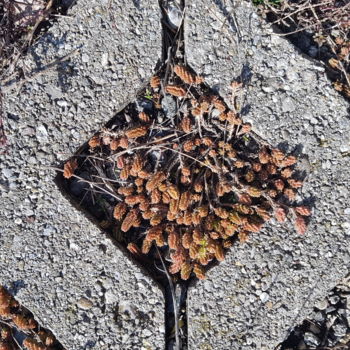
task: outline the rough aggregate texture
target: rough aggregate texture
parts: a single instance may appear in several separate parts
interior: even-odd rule
[[[303,320],[311,311],[317,300],[321,300],[340,278],[346,275],[350,266],[349,251],[350,221],[348,200],[349,190],[347,185],[349,176],[350,126],[348,106],[344,99],[336,93],[325,76],[323,67],[315,61],[305,57],[286,40],[273,33],[262,21],[247,2],[199,0],[188,5],[185,31],[186,49],[188,63],[225,97],[227,102],[231,103],[229,84],[235,78],[241,78],[246,84],[246,91],[242,99],[242,105],[247,113],[243,119],[252,123],[254,130],[271,144],[284,146],[301,151],[300,169],[307,174],[302,193],[303,199],[308,196],[315,209],[306,236],[298,236],[291,225],[272,222],[259,234],[252,236],[249,243],[232,248],[225,261],[208,273],[207,281],[200,282],[189,292],[189,325],[190,349],[272,349],[285,338],[292,327]]]
[[[0,283],[12,288],[17,299],[33,312],[42,324],[51,329],[66,349],[164,349],[164,305],[162,292],[146,274],[127,257],[91,222],[65,199],[54,182],[55,172],[48,166],[56,166],[73,152],[123,106],[151,76],[161,53],[161,35],[158,5],[152,1],[133,2],[127,1],[89,1],[79,0],[66,17],[61,17],[32,48],[29,54],[21,63],[27,73],[80,47],[79,53],[71,58],[68,63],[59,64],[56,69],[49,69],[24,86],[18,95],[14,91],[6,95],[5,106],[8,117],[5,130],[9,138],[8,153],[0,156],[0,257]]]

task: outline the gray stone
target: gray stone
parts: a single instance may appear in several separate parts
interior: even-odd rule
[[[317,301],[326,297],[329,291],[348,270],[349,254],[348,227],[343,224],[349,220],[343,214],[348,205],[348,186],[350,158],[341,156],[340,146],[349,143],[350,125],[347,102],[334,90],[324,73],[324,69],[314,60],[306,58],[285,39],[273,33],[272,29],[259,18],[250,2],[229,0],[224,2],[205,0],[199,0],[188,3],[185,25],[185,38],[187,62],[199,75],[203,75],[209,85],[218,91],[232,107],[230,82],[238,77],[246,83],[238,102],[245,103],[243,119],[252,123],[254,131],[274,146],[284,143],[292,150],[298,147],[302,152],[300,166],[307,176],[300,198],[315,198],[315,206],[307,234],[298,237],[291,223],[281,224],[271,221],[259,234],[251,236],[248,243],[235,246],[226,255],[225,261],[208,272],[207,279],[213,282],[224,297],[225,303],[219,303],[222,297],[219,293],[208,293],[202,281],[189,291],[189,339],[190,349],[212,348],[238,350],[246,346],[250,349],[271,349],[284,340],[288,331],[308,317]],[[267,304],[245,302],[255,293],[250,280],[261,283],[264,276],[275,276],[267,291],[269,298]],[[293,270],[295,260],[299,262],[301,269]],[[321,135],[328,141],[321,146],[319,141]],[[226,11],[230,6],[233,11]],[[288,76],[287,71],[294,71]],[[247,345],[248,338],[251,344]]]
[[[55,183],[56,171],[50,167],[60,166],[61,161],[68,158],[122,107],[133,98],[148,79],[154,74],[153,70],[161,55],[161,24],[158,3],[148,0],[142,2],[125,0],[116,1],[78,0],[65,17],[61,15],[43,37],[39,39],[19,64],[27,77],[38,65],[43,66],[75,49],[79,49],[69,60],[50,69],[24,85],[19,94],[8,89],[4,100],[6,112],[19,117],[20,123],[5,126],[10,142],[8,154],[0,155],[0,175],[10,175],[6,169],[10,169],[16,177],[16,187],[2,186],[0,192],[1,203],[0,212],[0,283],[11,288],[18,300],[31,310],[42,325],[52,330],[66,349],[84,350],[89,349],[107,350],[128,349],[164,349],[164,309],[163,294],[149,276],[145,275],[146,285],[139,285],[135,275],[145,273],[123,253],[81,212],[62,194]],[[125,320],[122,324],[115,321],[115,304],[123,300],[134,306],[138,322]],[[115,303],[106,304],[102,283],[108,284],[109,301],[114,297]],[[102,67],[101,59],[108,51],[108,63]],[[24,216],[29,213],[36,219],[28,222]],[[152,331],[152,337],[143,336],[145,329]],[[99,77],[103,85],[97,85],[92,76]],[[150,299],[158,301],[149,304]],[[99,248],[101,244],[105,246],[103,250]]]

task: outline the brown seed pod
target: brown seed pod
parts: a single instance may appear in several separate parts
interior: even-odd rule
[[[275,160],[280,161],[284,159],[285,155],[281,150],[277,149],[274,149],[271,151],[271,155],[274,161]]]
[[[301,234],[305,234],[307,229],[307,227],[305,219],[301,216],[297,216],[296,220],[295,221],[295,227],[297,231],[297,233]]]
[[[118,194],[126,196],[132,195],[134,192],[134,187],[132,186],[129,186],[125,187],[119,187],[117,191],[118,193]]]
[[[224,219],[228,218],[229,214],[226,210],[221,207],[217,207],[219,208],[214,208],[214,211],[216,215],[222,219]]]
[[[195,145],[193,140],[188,140],[183,143],[183,150],[186,152],[191,152],[193,149],[194,151]]]
[[[287,181],[289,185],[293,188],[298,188],[302,187],[303,183],[303,182],[298,180],[292,179],[288,179]]]
[[[138,116],[141,121],[147,123],[151,122],[150,121],[150,117],[144,112],[140,112]]]
[[[203,218],[207,216],[209,211],[209,209],[207,205],[203,205],[199,207],[198,206],[197,210],[201,218]]]
[[[140,249],[135,243],[132,242],[128,244],[127,248],[132,254],[137,255],[141,255],[141,253],[142,253]]]
[[[94,148],[101,145],[100,136],[98,135],[94,135],[89,141],[88,143],[91,148]]]
[[[268,192],[268,194],[271,198],[275,198],[277,195],[277,191],[273,189],[269,189],[271,190],[268,190],[267,194]]]
[[[198,255],[200,247],[200,246],[193,242],[190,244],[189,251],[189,255],[191,259],[196,259]]]
[[[6,307],[10,305],[12,297],[3,286],[0,286],[0,307]]]
[[[174,72],[184,83],[192,85],[196,84],[200,84],[204,81],[203,78],[194,75],[189,72],[184,66],[183,66],[178,65],[174,66]]]
[[[211,239],[215,240],[220,238],[220,234],[219,233],[215,231],[211,231],[209,234],[210,238],[213,238]]]
[[[171,199],[169,207],[169,211],[174,214],[177,214],[179,211],[179,200],[177,200]]]
[[[150,195],[151,199],[151,203],[154,204],[158,204],[161,200],[161,192],[156,188],[152,191],[151,191]]]
[[[299,214],[303,216],[310,216],[311,214],[311,209],[309,207],[305,206],[297,206],[299,207],[295,207],[294,210],[297,214]]]
[[[266,170],[269,175],[273,175],[276,174],[277,170],[276,166],[270,163],[268,165],[267,163],[265,170],[266,168]]]
[[[194,188],[195,192],[199,193],[203,191],[203,186],[202,181],[196,181],[194,185]]]
[[[149,200],[147,200],[139,204],[139,207],[140,211],[147,211],[149,209],[150,205]]]
[[[127,149],[129,146],[129,142],[127,137],[121,137],[119,140],[119,146],[124,149]]]
[[[249,183],[253,182],[255,178],[255,174],[252,170],[248,170],[245,175],[245,180]]]
[[[293,172],[293,170],[291,168],[287,167],[288,168],[284,168],[281,172],[281,176],[285,178],[290,178],[292,176]]]
[[[53,345],[55,341],[56,340],[54,336],[50,331],[40,330],[38,333],[39,339],[40,337],[41,342],[47,346]]]
[[[265,221],[269,221],[270,220],[270,216],[269,212],[265,209],[264,208],[256,207],[255,210],[256,214],[260,217]]]
[[[192,221],[193,225],[199,225],[201,221],[201,217],[198,212],[193,212],[192,215]]]
[[[120,143],[118,139],[115,139],[111,140],[111,141],[109,145],[111,150],[113,151],[117,150],[118,146],[119,148]]]
[[[201,280],[204,280],[205,278],[205,271],[203,267],[197,263],[194,263],[193,271],[197,278]]]
[[[179,86],[173,85],[169,85],[167,86],[166,87],[166,92],[174,96],[178,97],[182,97],[186,96],[186,90],[183,88]]]
[[[120,157],[116,157],[116,165],[118,169],[123,169],[125,165],[125,158],[122,156],[118,156]]]
[[[12,316],[12,320],[15,325],[21,330],[28,330],[36,328],[37,324],[35,320],[33,318],[29,318],[21,314],[17,314]]]
[[[243,214],[247,214],[250,215],[254,213],[253,207],[252,209],[249,205],[247,205],[239,203],[238,203],[233,206],[233,207],[235,210]]]
[[[190,277],[193,267],[190,263],[186,261],[181,266],[181,270],[180,275],[182,280],[186,280]]]
[[[295,191],[292,191],[294,190],[290,188],[286,188],[283,193],[284,193],[285,196],[291,201],[293,201],[295,199],[296,195]]]
[[[288,167],[295,164],[297,162],[297,158],[293,156],[289,156],[285,158],[282,163],[281,167]]]
[[[168,210],[167,216],[167,220],[170,221],[174,221],[176,219],[177,215],[169,211]]]
[[[119,176],[121,180],[126,181],[130,175],[131,166],[127,165],[122,168],[124,169],[121,169]]]
[[[193,242],[192,235],[189,231],[188,231],[184,233],[181,238],[181,242],[184,248],[189,249],[192,242]]]
[[[148,254],[152,246],[152,241],[144,239],[142,243],[142,247],[141,250],[143,254]]]
[[[202,232],[198,229],[194,229],[192,233],[193,242],[197,243],[195,244],[200,244],[204,238],[204,236]]]
[[[281,179],[278,179],[274,180],[274,185],[276,189],[280,192],[283,191],[283,190],[285,186],[284,181]]]
[[[250,186],[250,187],[247,188],[247,194],[251,196],[251,197],[255,197],[257,198],[261,196],[262,194],[262,190],[259,189],[255,187]]]
[[[191,123],[191,119],[188,117],[184,117],[186,118],[183,118],[180,124],[182,130],[186,133],[190,133],[192,129]]]
[[[12,314],[11,315],[11,310],[9,306],[4,306],[2,307],[1,305],[0,310],[0,317],[6,318],[10,318]]]
[[[151,226],[155,226],[159,225],[162,221],[164,217],[162,214],[155,214],[150,220],[150,224]]]
[[[135,195],[127,196],[124,200],[126,204],[133,206],[135,205],[143,202],[146,201],[146,197],[143,195],[137,194],[139,195]]]
[[[264,149],[261,149],[258,155],[260,163],[262,164],[266,164],[270,162],[271,158],[266,149],[267,148],[262,148]]]
[[[157,76],[153,76],[150,80],[150,86],[154,89],[158,88],[160,85],[160,78]]]
[[[187,226],[191,225],[192,223],[192,213],[190,211],[186,211],[183,216],[183,224]]]
[[[138,177],[141,179],[148,179],[150,177],[150,173],[149,172],[145,170],[141,170],[138,174]]]
[[[224,249],[228,249],[232,247],[233,246],[233,242],[229,239],[225,239],[222,243]]]
[[[225,112],[226,108],[226,106],[224,102],[217,96],[215,96],[214,98],[213,96],[212,102],[215,108],[219,110],[221,112]]]
[[[285,209],[281,207],[277,207],[274,211],[275,218],[276,218],[278,222],[284,222],[286,219],[286,213]]]
[[[133,160],[132,164],[131,169],[134,173],[135,175],[132,176],[138,176],[138,174],[142,169],[143,165],[143,161],[140,155],[138,154],[136,154]]]
[[[176,200],[180,198],[180,194],[179,190],[176,185],[172,184],[167,187],[167,192],[170,196],[171,198]]]
[[[224,261],[224,252],[223,248],[221,244],[217,243],[215,247],[215,256],[218,261]]]
[[[247,222],[247,218],[241,214],[238,214],[240,213],[234,211],[229,214],[229,220],[233,223],[238,225],[242,225],[246,223]]]
[[[78,167],[78,163],[76,159],[72,158],[71,159],[67,161],[64,165],[64,169],[63,176],[68,179],[72,177],[74,173],[74,172],[77,168]]]
[[[143,219],[148,220],[150,219],[155,215],[153,211],[151,210],[147,210],[143,212],[142,215]]]
[[[166,175],[161,171],[159,171],[152,175],[146,184],[146,189],[149,193],[150,192],[157,188],[160,184],[162,182],[166,179]]]
[[[178,233],[174,231],[173,231],[169,233],[168,238],[168,244],[170,249],[174,249],[175,250],[179,247],[180,241],[180,237]]]
[[[245,243],[247,240],[248,242],[249,234],[247,231],[242,231],[240,232],[239,232],[238,236],[240,243]]]
[[[121,230],[124,232],[127,232],[130,228],[134,226],[135,222],[138,222],[138,210],[136,209],[131,209],[127,214],[123,221],[121,226]]]
[[[208,215],[205,220],[205,229],[209,231],[213,230],[214,226],[215,218],[213,215]]]
[[[243,204],[250,205],[252,202],[252,197],[245,193],[238,195],[238,202]]]
[[[183,176],[187,176],[186,177],[191,175],[191,171],[190,171],[189,167],[182,167],[181,169],[181,173]]]
[[[47,347],[43,344],[31,338],[27,337],[23,342],[23,346],[24,346],[29,350],[47,350]]]
[[[126,131],[125,134],[128,139],[134,139],[146,135],[149,127],[145,125],[141,126],[135,127]]]
[[[171,197],[168,193],[164,192],[162,194],[162,202],[165,204],[169,204],[171,200]]]
[[[113,212],[113,217],[117,220],[119,221],[123,217],[127,210],[127,207],[125,203],[121,202],[116,205]]]
[[[179,203],[179,209],[185,211],[190,206],[191,202],[191,193],[188,191],[184,192],[181,195]]]
[[[243,229],[247,231],[256,233],[260,231],[263,225],[263,222],[261,222],[254,220],[250,219],[243,227]]]

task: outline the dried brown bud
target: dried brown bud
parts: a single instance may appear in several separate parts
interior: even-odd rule
[[[184,192],[181,195],[179,203],[179,209],[185,211],[190,206],[191,202],[191,193],[188,191]]]
[[[166,204],[169,204],[171,200],[171,196],[166,192],[163,192],[162,195],[162,202]]]
[[[141,251],[140,248],[134,243],[132,242],[128,244],[127,248],[132,254],[137,255],[141,255]]]
[[[167,87],[166,85],[166,92],[174,96],[178,97],[182,97],[186,96],[186,90],[183,88],[179,86],[172,85],[168,85]]]
[[[37,324],[33,318],[29,318],[24,316],[25,315],[17,314],[12,317],[12,320],[17,327],[22,330],[28,330],[36,328]]]
[[[182,244],[184,248],[189,249],[191,244],[193,241],[191,233],[188,231],[184,233],[181,239]]]
[[[252,199],[251,198],[248,194],[244,193],[242,194],[240,194],[238,198],[239,203],[246,204],[246,205],[250,205],[252,203]]]
[[[184,83],[192,85],[195,84],[200,84],[204,81],[203,78],[194,75],[189,72],[185,67],[178,65],[177,64],[174,68],[174,72]]]
[[[205,279],[205,271],[203,267],[197,263],[195,263],[194,266],[193,271],[197,278],[202,280]]]
[[[118,139],[113,139],[112,141],[111,139],[110,146],[109,144],[111,150],[113,151],[117,150],[117,147],[118,149],[120,143]]]
[[[255,174],[252,170],[248,170],[245,175],[245,179],[248,183],[253,182],[255,178]]]
[[[167,192],[171,197],[171,198],[176,200],[180,198],[180,193],[176,185],[175,185],[172,184],[167,187]]]
[[[233,212],[229,214],[229,220],[235,224],[240,225],[245,224],[247,220],[247,218],[237,212]]]
[[[183,143],[183,150],[186,152],[191,152],[195,147],[194,141],[192,140],[188,140]]]
[[[179,210],[179,200],[175,200],[173,198],[170,202],[169,209],[170,212],[174,214],[177,214]]]
[[[311,214],[311,209],[309,207],[305,206],[297,206],[299,207],[295,207],[294,210],[297,213],[303,216],[310,216]]]
[[[148,179],[150,177],[150,173],[149,172],[145,170],[141,170],[138,174],[138,177],[142,179]]]
[[[256,172],[260,172],[262,168],[262,165],[260,163],[256,162],[255,162],[253,163],[252,164],[252,169]]]
[[[271,155],[274,161],[275,160],[280,161],[284,159],[285,155],[281,150],[277,149],[274,149],[271,151]]]
[[[94,135],[89,141],[88,143],[91,148],[96,148],[94,147],[100,146],[101,142],[100,140],[100,136],[98,135]]]
[[[181,129],[186,133],[190,133],[192,129],[191,124],[191,119],[187,117],[186,117],[184,118],[183,118],[180,125],[181,125]]]
[[[121,169],[120,174],[120,179],[124,181],[127,180],[130,175],[130,173],[131,167],[129,165],[125,165],[123,169]]]
[[[124,219],[121,226],[121,230],[124,232],[127,232],[130,228],[134,226],[134,224],[138,222],[138,211],[137,209],[133,209],[131,210],[130,210]]]
[[[150,80],[150,86],[154,89],[159,87],[160,85],[160,78],[157,76],[153,76]]]
[[[278,191],[283,191],[285,185],[282,179],[277,179],[275,180],[274,181],[274,185]]]
[[[135,127],[126,131],[125,134],[128,139],[134,139],[146,135],[148,130],[148,126],[142,125],[144,126],[141,126]]]
[[[160,184],[162,182],[166,179],[166,175],[162,171],[158,171],[160,172],[157,172],[151,176],[146,185],[146,189],[149,193],[150,192],[157,188]]]
[[[155,226],[159,225],[162,221],[164,216],[161,214],[155,214],[150,220],[150,224],[151,226]]]
[[[301,216],[297,216],[297,217],[295,221],[295,227],[297,231],[297,233],[301,234],[305,234],[307,227],[305,219]]]
[[[131,168],[131,171],[134,173],[133,176],[138,176],[138,174],[141,170],[143,166],[143,162],[141,156],[138,154],[136,154],[133,160]]]
[[[224,251],[222,245],[221,246],[218,242],[218,244],[216,244],[215,249],[215,256],[218,261],[223,261],[225,257],[224,256]]]
[[[181,279],[183,280],[187,280],[189,278],[193,268],[191,264],[188,262],[184,262],[181,266]]]
[[[131,195],[126,197],[125,199],[125,203],[132,206],[146,201],[146,197],[143,195],[137,194],[139,195]]]
[[[161,199],[161,195],[160,191],[156,188],[153,191],[152,190],[150,195],[151,199],[151,203],[153,204],[157,204],[159,203]]]
[[[143,254],[148,254],[152,246],[152,241],[150,240],[144,239],[142,243],[142,247],[141,250]]]
[[[140,120],[146,123],[149,123],[150,121],[150,117],[144,112],[140,112],[138,116]]]
[[[259,155],[258,153],[259,160],[261,164],[265,164],[269,163],[269,162],[271,158],[266,149],[267,148],[262,148],[264,149],[260,150]]]
[[[23,346],[24,346],[29,350],[47,350],[47,347],[43,344],[31,338],[27,337],[23,342]]]
[[[119,221],[123,217],[127,210],[127,207],[125,203],[121,202],[116,205],[113,212],[113,217],[117,220]]]
[[[73,158],[72,158],[64,164],[64,169],[63,176],[68,179],[72,177],[74,173],[78,166],[77,160]]]
[[[124,149],[127,149],[129,145],[129,142],[127,137],[121,137],[119,140],[119,146]]]
[[[222,219],[224,219],[228,218],[229,214],[226,210],[221,207],[217,207],[219,208],[214,208],[214,211],[216,215]]]
[[[186,211],[183,216],[183,224],[187,226],[191,225],[192,223],[192,213],[190,211]]]
[[[238,235],[238,236],[240,243],[244,243],[244,242],[248,241],[249,235],[247,231],[241,231]]]
[[[278,222],[284,222],[286,219],[286,213],[285,209],[281,207],[277,207],[274,211],[275,218],[276,218]]]
[[[219,110],[221,112],[225,112],[226,108],[226,106],[224,102],[217,96],[215,96],[212,101],[213,104],[215,108]]]
[[[295,199],[296,195],[297,194],[293,191],[294,190],[290,188],[286,188],[284,191],[284,195],[291,201],[293,201]]]
[[[259,188],[253,187],[252,186],[247,188],[247,192],[251,197],[255,197],[257,198],[261,196],[262,194],[262,190],[258,189]]]
[[[11,301],[12,297],[3,286],[0,286],[0,307],[5,307],[9,306]]]
[[[303,183],[303,182],[298,180],[292,179],[288,179],[287,181],[289,185],[293,188],[298,188],[302,187]]]
[[[237,168],[243,168],[245,166],[245,162],[242,160],[237,160],[234,162],[234,166]]]
[[[173,231],[169,233],[168,238],[168,244],[170,249],[174,249],[175,250],[179,247],[180,241],[180,237],[178,233],[174,231]]]
[[[293,170],[291,168],[287,167],[288,168],[284,168],[281,172],[281,176],[285,178],[288,178],[292,176],[293,172]]]

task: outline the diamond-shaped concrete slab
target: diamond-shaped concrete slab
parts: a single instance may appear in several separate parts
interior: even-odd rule
[[[91,222],[70,204],[59,191],[54,181],[55,171],[47,168],[66,158],[96,130],[113,116],[137,91],[149,78],[161,54],[161,34],[158,4],[151,1],[85,1],[79,0],[66,17],[60,17],[57,22],[34,46],[26,59],[21,63],[27,73],[78,48],[79,52],[67,62],[46,71],[24,86],[19,95],[10,92],[6,97],[5,106],[9,118],[5,126],[10,144],[8,154],[1,156],[0,169],[0,194],[2,202],[0,210],[0,282],[14,289],[16,298],[35,314],[40,323],[51,329],[67,349],[164,349],[164,305],[163,296],[158,286],[114,246],[112,242]]]
[[[349,176],[350,124],[347,102],[334,91],[319,63],[304,56],[287,41],[276,34],[260,19],[248,2],[199,0],[188,4],[185,32],[188,63],[200,74],[204,75],[209,85],[215,86],[230,104],[229,85],[233,78],[240,77],[246,84],[246,91],[242,98],[242,104],[246,113],[245,120],[252,122],[255,131],[273,145],[287,144],[290,149],[299,148],[303,155],[300,167],[307,175],[302,193],[303,198],[308,197],[315,206],[310,226],[305,236],[298,236],[292,226],[271,222],[261,233],[251,237],[250,242],[232,249],[224,262],[208,273],[207,281],[198,283],[189,293],[189,349],[272,349],[286,337],[290,328],[299,323],[308,315],[317,300],[326,295],[328,290],[335,286],[338,280],[347,274],[350,265],[349,252],[350,217],[348,181]]]

